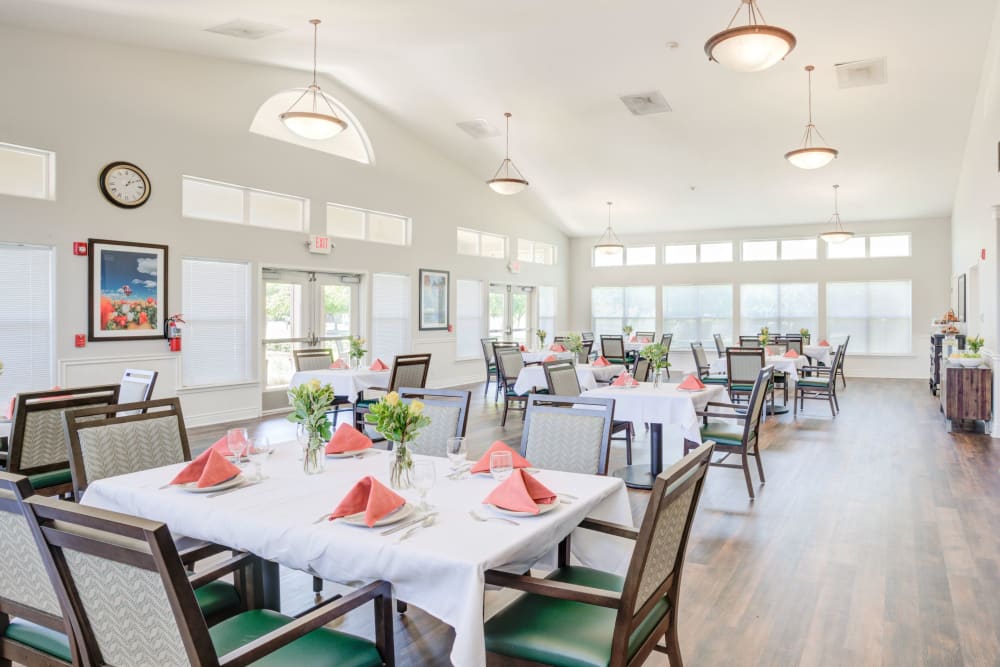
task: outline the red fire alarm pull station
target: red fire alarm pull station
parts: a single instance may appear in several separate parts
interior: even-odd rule
[[[86,334],[75,334],[75,347],[82,348],[86,346]]]
[[[987,249],[983,248],[981,250],[980,256],[981,254],[981,260],[986,260],[986,250]]]
[[[88,244],[85,242],[73,242],[73,254],[76,256],[88,256]]]

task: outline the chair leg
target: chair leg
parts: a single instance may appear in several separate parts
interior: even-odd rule
[[[630,425],[625,431],[626,451],[627,461],[627,465],[632,465],[632,436],[631,431],[632,429]]]
[[[762,484],[766,483],[766,480],[762,465],[761,455],[758,441],[755,441],[754,450],[754,455],[761,483]]]
[[[507,414],[508,414],[510,400],[505,397],[504,408],[501,421],[501,426],[504,427],[506,423]]]
[[[799,395],[801,393],[797,387],[793,396],[793,419],[797,419],[797,415],[799,406]]]
[[[755,498],[750,473],[748,457],[745,448],[742,455],[742,465],[749,496],[752,501]]]
[[[408,606],[406,602],[401,600],[396,599],[396,607],[397,613],[401,614],[405,614],[408,610]]]
[[[312,586],[313,591],[317,602],[321,601],[322,597],[322,593],[324,584],[323,580],[319,577],[313,577]]]
[[[829,394],[828,395],[828,401],[830,405],[831,411],[831,415],[834,417],[838,416],[837,415],[836,410],[834,406],[833,398],[833,394],[831,393]]]
[[[676,610],[673,611],[674,618],[665,636],[666,649],[670,667],[683,667],[683,660],[681,654],[678,634],[677,629],[677,619]]]

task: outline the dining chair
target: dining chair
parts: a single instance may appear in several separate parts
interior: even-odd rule
[[[420,388],[425,388],[432,354],[428,353],[416,353],[418,354],[396,355],[394,358],[387,386],[383,387],[371,387],[369,391],[385,394],[397,390],[401,387]],[[353,407],[355,418],[355,425],[358,430],[365,432],[365,426],[364,415],[370,411],[370,407],[380,398],[363,398],[356,401]],[[374,440],[384,439],[376,430]]]
[[[496,364],[493,352],[492,344],[497,342],[497,338],[493,337],[480,339],[486,370],[486,381],[484,387],[484,398],[488,395],[488,391],[490,382],[496,382],[499,386]]]
[[[717,353],[720,359],[724,357],[726,347],[724,343],[724,340],[721,334],[715,333],[713,337]]]
[[[488,665],[598,665],[610,667],[639,667],[655,651],[666,654],[670,665],[677,667],[683,664],[677,630],[681,581],[687,545],[715,443],[707,442],[655,478],[640,530],[594,519],[584,519],[579,527],[635,542],[625,577],[569,563],[570,537],[560,543],[558,568],[543,579],[489,569],[485,574],[485,584],[528,592],[485,622],[484,629]]]
[[[619,364],[626,364],[626,359],[623,336],[618,335],[601,335],[601,346],[602,354],[610,363]]]
[[[754,335],[748,336],[744,336],[742,335],[738,338],[740,343],[739,347],[744,348],[760,348],[761,346],[760,340],[758,336]]]
[[[501,420],[501,427],[505,426],[509,409],[524,410],[529,392],[518,394],[514,387],[519,373],[525,366],[523,358],[518,347],[500,347],[495,347],[499,373],[504,395],[504,405]]]
[[[581,339],[584,341],[594,341],[594,334],[595,333],[586,331],[581,333]]]
[[[794,349],[800,356],[804,354],[803,349],[803,339],[801,335],[788,335],[784,339],[788,349]]]
[[[7,472],[26,475],[35,491],[44,495],[61,495],[71,493],[73,488],[63,416],[63,412],[69,409],[117,404],[121,385],[113,384],[25,393],[16,396],[8,448]]]
[[[118,403],[132,403],[150,400],[158,375],[158,371],[153,371],[134,369],[125,369],[121,380],[118,399]]]
[[[836,417],[839,412],[839,403],[836,393],[837,386],[836,381],[838,371],[843,363],[845,351],[845,345],[839,345],[836,350],[831,366],[806,366],[801,369],[804,373],[809,373],[808,376],[800,377],[796,384],[793,399],[795,404],[793,414],[796,419],[800,406],[803,410],[805,399],[816,400],[824,400],[829,403],[832,417]]]
[[[420,429],[416,437],[407,444],[418,454],[442,457],[447,455],[446,445],[449,438],[464,437],[466,433],[471,393],[465,390],[412,388],[407,387],[398,389],[402,401],[408,404],[417,399],[424,405],[422,414],[430,419],[430,424]]]
[[[638,342],[643,340],[641,339],[646,339],[650,343],[654,343],[656,335],[655,331],[647,331],[645,332],[637,332],[634,334]]]
[[[690,344],[697,369],[698,374],[702,382],[706,384],[727,385],[729,380],[725,374],[711,374],[711,367],[704,350],[703,345],[700,341],[695,341]]]
[[[728,391],[731,401],[739,402],[741,396],[749,398],[760,370],[765,366],[765,350],[761,348],[751,349],[730,347],[727,351],[727,367]],[[770,395],[772,408],[774,405],[773,382],[767,389]]]
[[[296,372],[316,370],[327,370],[333,362],[333,354],[331,348],[310,348],[306,349],[292,350],[294,365]]]
[[[582,346],[581,350],[578,354],[578,363],[583,364],[589,363],[593,347],[593,340],[588,341],[581,341]]]
[[[841,345],[843,349],[842,354],[842,358],[837,369],[837,375],[841,380],[844,388],[846,389],[846,378],[844,372],[844,367],[846,359],[847,348],[851,337],[849,334]]]
[[[558,336],[553,336],[552,340],[552,344],[566,344],[569,340],[568,336],[564,335],[556,335]]]
[[[644,357],[638,357],[633,365],[632,374],[633,378],[640,382],[646,382],[650,381],[650,377],[652,366],[650,360]]]
[[[234,571],[245,575],[257,560],[247,553],[222,562],[212,569],[190,577],[185,574],[166,524],[37,496],[24,503],[54,580],[56,592],[68,616],[86,665],[226,666],[248,664],[267,657],[261,664],[281,665],[346,664],[370,667],[393,664],[393,648],[390,583],[375,582],[293,618],[268,610],[253,608],[211,626],[200,611],[194,589],[200,582]],[[375,642],[322,627],[368,601],[374,601]]]
[[[545,395],[531,394],[527,399],[521,445],[521,455],[538,468],[585,474],[606,475],[607,469],[615,400],[608,398],[582,397],[578,395]]]
[[[767,389],[772,380],[773,366],[767,366],[759,370],[749,401],[749,406],[718,402],[708,402],[705,409],[696,413],[703,418],[703,424],[700,430],[702,441],[709,440],[716,442],[715,452],[725,453],[723,457],[711,464],[720,467],[743,469],[749,497],[752,501],[755,497],[750,474],[749,458],[754,457],[761,485],[766,482],[761,460],[759,435]],[[741,456],[741,463],[737,464],[725,462],[730,454]],[[697,445],[685,439],[684,448],[686,454]],[[732,410],[724,413],[720,410]]]

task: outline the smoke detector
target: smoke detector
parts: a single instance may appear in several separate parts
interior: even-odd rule
[[[641,93],[621,96],[620,98],[623,103],[633,115],[639,116],[655,114],[673,111],[660,92],[654,91]]]
[[[857,87],[863,87],[887,84],[887,62],[885,57],[872,59],[855,61],[835,64],[834,69],[837,75],[838,85],[841,89]]]
[[[285,28],[269,24],[259,23],[243,19],[236,19],[232,21],[204,29],[208,32],[234,37],[239,39],[256,40],[276,34],[285,31]]]
[[[495,137],[502,135],[501,131],[486,120],[481,118],[455,123],[458,127],[474,139],[483,139]]]

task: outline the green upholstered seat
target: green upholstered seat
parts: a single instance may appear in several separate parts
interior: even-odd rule
[[[626,361],[624,358],[612,357],[606,357],[605,358],[609,363],[622,365],[626,363]]]
[[[709,421],[708,426],[702,426],[700,430],[702,441],[711,440],[715,441],[719,444],[741,446],[744,430],[744,425],[740,422],[713,421]]]
[[[485,642],[488,651],[506,656],[562,667],[606,667],[610,661],[616,610],[572,601],[555,599],[533,594],[525,594],[485,623]],[[588,568],[571,566],[555,570],[548,579],[612,591],[621,591],[625,582],[622,577]],[[633,656],[655,626],[669,611],[667,600],[661,600],[630,637],[628,649],[629,656]]]
[[[67,638],[65,634],[21,619],[12,619],[4,632],[5,638],[33,648],[66,662],[72,662],[71,652]]]
[[[706,384],[716,384],[723,385],[728,384],[728,380],[727,376],[723,375],[705,375],[701,377],[701,381]]]
[[[378,402],[379,399],[359,399],[355,404],[355,408],[370,408],[370,406]]]
[[[829,386],[830,382],[829,377],[820,378],[812,377],[807,377],[800,380],[796,383],[801,386],[808,386],[824,388]]]
[[[754,384],[744,384],[736,383],[731,386],[731,389],[739,391],[745,391],[749,392],[753,390]]]
[[[362,638],[324,628],[320,628],[283,647],[252,664],[263,667],[327,667],[334,664],[340,667],[374,667],[382,665],[382,659],[374,643]],[[267,610],[254,610],[237,615],[214,626],[209,630],[217,655],[221,656],[243,646],[268,633],[291,623],[295,619]]]
[[[241,598],[235,587],[229,583],[221,581],[213,581],[195,589],[195,595],[204,616],[209,617],[228,612],[235,613],[241,604]]]
[[[35,474],[28,477],[29,482],[34,489],[42,489],[63,484],[68,484],[72,482],[72,477],[70,469],[58,470]]]
[[[532,394],[545,394],[549,393],[547,389],[541,388],[537,388],[531,391],[519,394],[512,387],[508,387],[506,391],[506,396],[517,397],[526,397]]]

